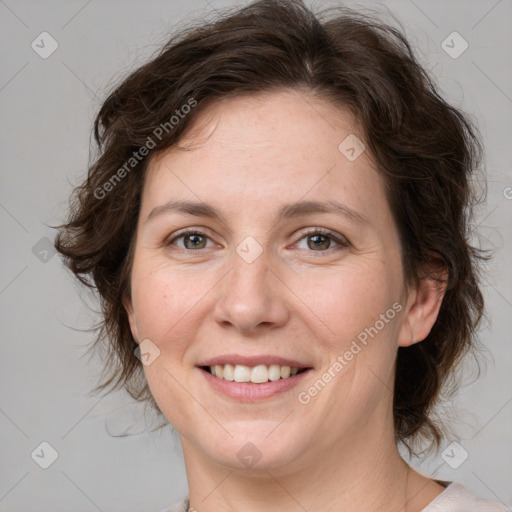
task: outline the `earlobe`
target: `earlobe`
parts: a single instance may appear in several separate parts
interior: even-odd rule
[[[437,261],[434,265],[430,264],[428,272],[421,277],[419,285],[415,290],[411,291],[410,297],[410,301],[406,310],[404,320],[399,332],[398,341],[399,346],[407,347],[424,340],[430,332],[438,316],[445,293],[446,289],[448,274],[446,266]]]

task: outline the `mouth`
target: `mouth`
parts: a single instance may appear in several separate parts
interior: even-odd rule
[[[208,387],[215,393],[228,398],[237,402],[253,403],[273,399],[278,400],[280,396],[284,396],[306,379],[313,370],[313,366],[308,366],[303,362],[270,355],[263,355],[251,357],[231,354],[217,357],[200,363],[197,367],[203,376]]]
[[[209,366],[199,366],[202,370],[219,379],[226,381],[240,383],[262,384],[290,379],[311,369],[310,367],[299,367],[276,364],[260,364],[253,366],[225,363],[227,364],[217,364]]]
[[[306,379],[313,372],[314,368],[304,361],[297,360],[269,354],[250,355],[232,354],[224,354],[210,359],[201,361],[196,366],[198,370],[203,376],[209,389],[218,394],[238,402],[252,403],[270,399],[277,399],[293,389]]]

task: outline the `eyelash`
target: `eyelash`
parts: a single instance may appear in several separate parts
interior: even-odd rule
[[[346,238],[336,234],[335,232],[321,228],[316,228],[303,234],[296,243],[308,236],[315,235],[321,235],[330,238],[340,246],[346,248],[350,245]],[[193,228],[187,228],[166,241],[164,245],[166,246],[174,245],[173,242],[188,235],[195,234],[204,237],[210,238],[206,232]],[[177,248],[181,251],[192,252],[200,252],[206,248],[194,250],[195,249]],[[312,250],[307,252],[316,253],[314,252],[325,253],[333,249],[335,250],[341,247],[335,247],[324,250],[314,251]]]

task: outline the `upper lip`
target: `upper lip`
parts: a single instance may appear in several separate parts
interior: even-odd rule
[[[236,354],[226,354],[224,355],[220,355],[210,359],[205,360],[197,365],[200,366],[209,366],[229,364],[236,365],[244,365],[252,367],[263,364],[268,366],[272,364],[276,364],[282,366],[288,366],[302,369],[305,368],[310,368],[311,366],[305,363],[295,360],[272,355],[248,356],[244,356]]]

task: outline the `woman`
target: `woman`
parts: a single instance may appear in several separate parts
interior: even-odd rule
[[[345,9],[322,23],[299,1],[260,1],[172,39],[155,58],[128,77],[105,101],[94,124],[100,153],[85,183],[76,190],[71,217],[56,239],[56,247],[77,277],[100,292],[104,315],[97,341],[113,347],[107,365],[117,386],[124,386],[135,399],[149,401],[180,433],[190,493],[173,511],[324,510],[431,512],[506,510],[500,503],[479,499],[458,483],[435,480],[412,469],[398,453],[399,443],[412,451],[423,442],[438,450],[444,431],[431,412],[464,355],[476,347],[475,330],[484,309],[477,274],[478,261],[485,257],[468,243],[474,192],[469,184],[480,157],[479,136],[463,114],[444,102],[415,58],[401,32]]]

